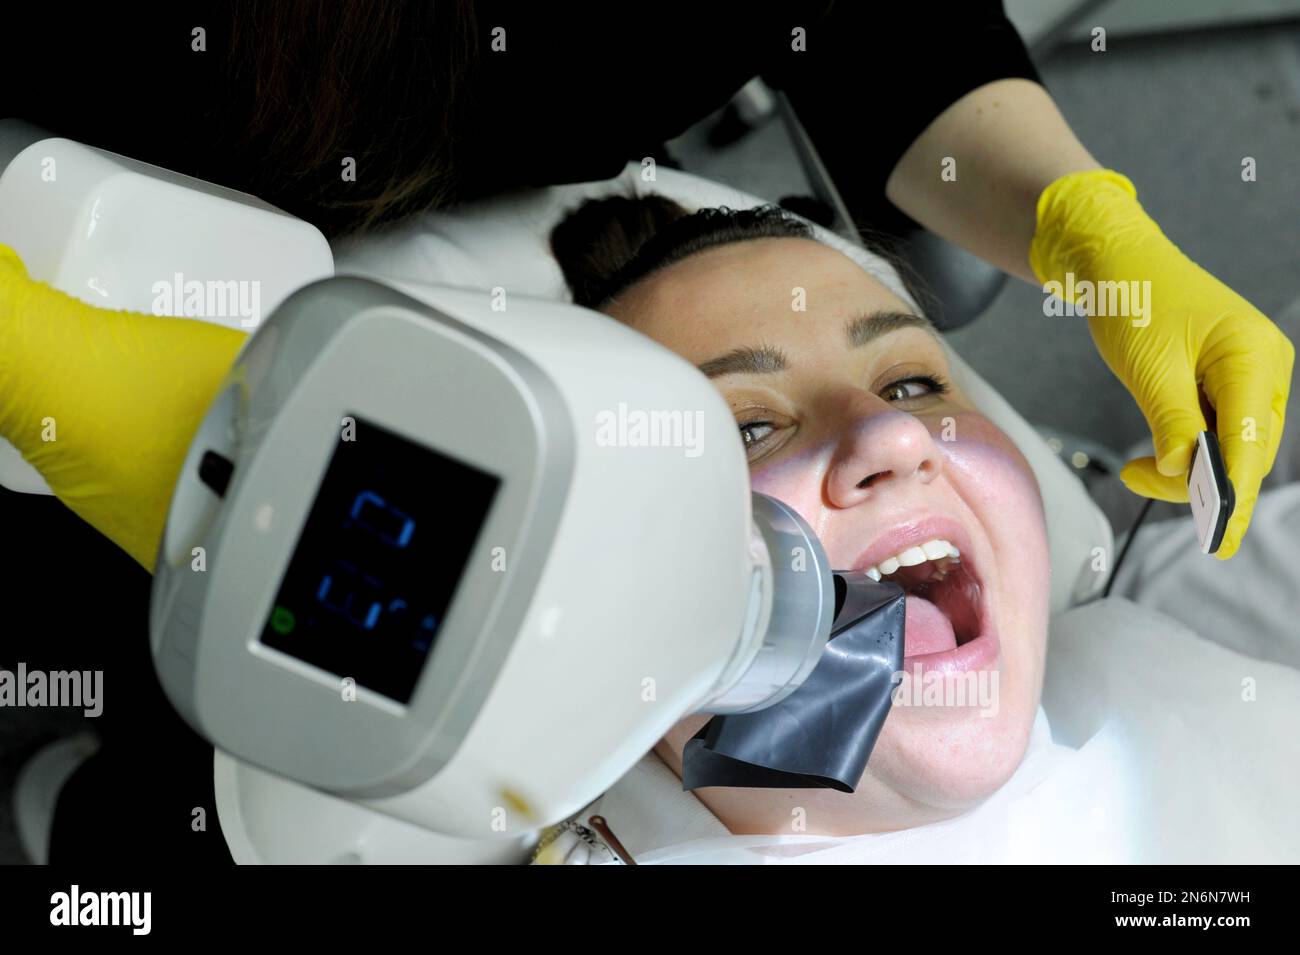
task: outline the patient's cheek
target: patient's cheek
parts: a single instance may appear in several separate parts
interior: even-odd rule
[[[1041,511],[1041,499],[1036,481],[1026,460],[1006,434],[981,415],[973,412],[947,416],[941,420],[927,423],[944,458],[944,467],[950,478],[965,491],[995,498],[1008,494],[1004,502],[1027,513]]]
[[[813,523],[818,513],[821,496],[820,491],[824,465],[821,461],[828,457],[824,448],[816,448],[802,454],[788,457],[768,465],[753,468],[750,473],[752,490],[777,499],[792,507],[806,520]]]
[[[1008,437],[981,414],[969,413],[950,417],[947,431],[941,425],[935,432],[937,445],[944,457],[944,468],[950,482],[973,510],[991,539],[995,549],[1017,566],[1025,584],[1045,586],[1047,575],[1046,527],[1039,488],[1028,463]]]

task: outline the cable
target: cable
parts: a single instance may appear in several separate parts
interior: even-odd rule
[[[1155,500],[1154,498],[1147,498],[1142,508],[1130,529],[1128,536],[1116,562],[1102,595],[1103,599],[1109,596],[1121,565],[1131,546],[1138,530],[1148,513]]]

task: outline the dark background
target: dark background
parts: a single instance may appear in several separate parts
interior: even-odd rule
[[[1079,136],[1101,162],[1130,176],[1150,214],[1185,252],[1300,339],[1300,21],[1300,4],[1282,0],[1116,0],[1107,4],[1010,0],[1007,11],[1021,29],[1045,81]],[[141,831],[168,831],[178,860],[224,859],[211,798],[211,751],[170,713],[152,676],[147,646],[148,573],[70,514],[55,500],[0,492],[6,611],[0,615],[0,666],[51,669],[104,668],[105,716],[86,721],[77,710],[0,710],[0,863],[25,861],[11,820],[11,791],[18,769],[43,745],[84,727],[113,731],[117,758],[87,772],[77,786],[93,813],[65,835],[110,865],[132,860]],[[1019,344],[1042,333],[1042,290],[1010,280],[984,316],[952,334],[954,344],[1029,420],[1096,439],[1121,452],[1146,434],[1140,413],[1097,356],[1084,324],[1057,326],[1051,361]],[[773,199],[807,189],[782,125],[770,122],[731,147],[710,148],[706,121],[669,145],[687,169]],[[891,76],[856,102],[868,123],[873,101],[907,78]],[[208,807],[209,833],[191,833],[188,814],[195,805]],[[1108,51],[1090,51],[1089,29],[1107,26]],[[1257,182],[1243,183],[1240,174],[1244,155],[1257,161]],[[56,63],[32,82],[58,82]]]

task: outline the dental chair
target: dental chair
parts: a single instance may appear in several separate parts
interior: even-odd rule
[[[62,170],[91,169],[97,162],[113,166],[98,185],[65,202],[58,218],[40,218],[7,172],[0,174],[0,241],[12,245],[26,261],[31,274],[93,304],[150,311],[152,302],[124,293],[141,283],[113,282],[114,277],[221,274],[208,260],[238,256],[238,274],[261,278],[266,313],[294,287],[332,271],[387,282],[439,285],[561,300],[569,298],[558,266],[549,253],[548,234],[560,218],[584,199],[631,191],[663,193],[689,208],[722,205],[742,208],[762,204],[758,198],[676,170],[658,168],[654,182],[642,182],[640,164],[630,164],[619,178],[605,182],[565,186],[485,201],[451,212],[424,215],[384,234],[336,242],[331,255],[316,231],[251,198],[60,140],[34,139],[27,129],[28,145],[13,149],[21,140],[9,139],[11,156],[58,155]],[[326,863],[520,861],[528,846],[516,837],[489,849],[428,831],[242,763],[215,750],[212,776],[222,833],[234,859],[242,863]],[[949,348],[952,376],[983,413],[1012,437],[1035,473],[1045,501],[1052,569],[1050,605],[1053,615],[1099,595],[1113,561],[1111,528],[1079,480],[1020,415]],[[7,446],[0,449],[0,486],[33,495],[50,493],[39,476]],[[819,237],[845,251],[904,300],[912,300],[890,266],[840,236],[818,228]],[[127,241],[142,221],[149,221],[153,241]],[[6,494],[6,507],[23,507],[24,498]]]

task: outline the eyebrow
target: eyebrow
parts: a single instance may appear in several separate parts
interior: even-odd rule
[[[697,366],[708,378],[744,373],[757,374],[772,373],[786,370],[789,366],[788,357],[780,350],[768,344],[755,347],[742,347],[702,363]],[[879,311],[856,316],[847,322],[844,329],[848,348],[853,349],[861,347],[882,336],[904,328],[921,328],[933,333],[933,325],[925,318],[908,312],[892,311]]]

